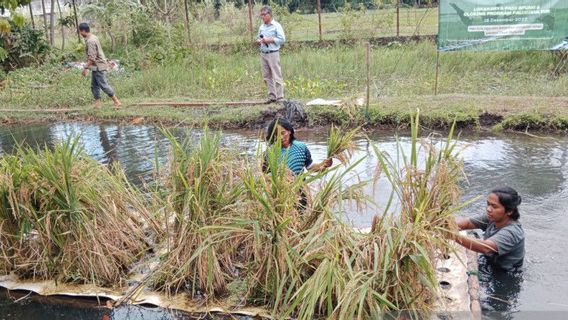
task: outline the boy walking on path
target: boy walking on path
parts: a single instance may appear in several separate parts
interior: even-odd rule
[[[85,38],[86,46],[87,64],[83,70],[82,75],[87,77],[89,69],[92,75],[91,88],[95,101],[95,108],[101,108],[101,99],[100,92],[101,90],[109,96],[113,101],[115,108],[121,107],[121,103],[108,83],[106,73],[109,68],[108,62],[103,51],[98,38],[90,33],[90,26],[86,23],[81,23],[79,26],[79,30],[82,37]]]

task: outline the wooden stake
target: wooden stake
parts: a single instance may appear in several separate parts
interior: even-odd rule
[[[142,107],[170,106],[171,107],[199,107],[224,106],[239,106],[262,105],[267,103],[264,101],[184,101],[165,101],[161,102],[160,101],[156,102],[144,102],[136,104],[137,106]]]
[[[187,36],[187,41],[188,45],[191,45],[191,31],[190,18],[189,1],[191,0],[184,0],[184,4],[185,20],[185,24]]]
[[[253,11],[253,7],[252,0],[248,0],[248,6],[249,24],[249,31],[252,39],[254,40],[253,25],[253,17],[252,19]]]
[[[32,24],[32,28],[34,29],[36,28],[35,23],[34,15],[33,14],[33,10],[31,2],[27,5],[29,6],[30,17]]]
[[[400,0],[397,0],[396,13],[396,29],[397,37],[401,36],[400,35]]]
[[[366,96],[366,111],[365,111],[367,119],[369,118],[370,97],[370,85],[371,81],[370,72],[370,45],[369,41],[366,45],[366,71],[367,75]]]
[[[439,61],[440,53],[437,49],[436,62],[436,69],[435,82],[434,95],[436,96],[438,92],[438,87],[439,69]]]
[[[317,12],[318,16],[319,30],[319,41],[321,42],[323,40],[322,31],[321,12],[321,0],[317,0]]]

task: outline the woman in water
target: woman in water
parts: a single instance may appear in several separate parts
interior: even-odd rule
[[[288,169],[296,176],[301,174],[306,170],[314,172],[320,172],[332,166],[332,159],[327,159],[319,164],[313,164],[311,153],[306,144],[297,140],[295,136],[295,131],[293,126],[287,119],[279,118],[272,121],[268,126],[266,139],[269,144],[273,145],[279,136],[281,140],[281,158],[286,160]],[[265,172],[269,170],[266,161],[263,164],[263,171]]]
[[[509,187],[503,187],[492,190],[487,199],[486,214],[481,214],[471,218],[463,218],[457,219],[458,230],[480,229],[484,231],[483,241],[464,236],[456,236],[455,241],[466,248],[482,254],[488,263],[492,266],[507,272],[517,271],[522,267],[525,253],[525,238],[522,226],[519,221],[520,215],[518,207],[521,203],[521,196],[513,189]]]
[[[278,137],[280,137],[281,150],[280,161],[286,161],[287,167],[294,176],[298,176],[307,170],[311,172],[320,172],[332,166],[332,159],[327,159],[319,164],[313,164],[311,153],[306,144],[297,140],[295,136],[295,131],[293,126],[287,119],[281,118],[277,118],[270,123],[267,129],[267,134],[266,139],[270,146],[277,142]],[[305,209],[308,203],[307,196],[304,190],[299,190],[299,204],[298,209],[301,210]],[[262,168],[263,172],[269,172],[267,155],[265,157]]]

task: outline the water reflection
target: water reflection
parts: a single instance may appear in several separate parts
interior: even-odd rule
[[[509,185],[517,189],[524,199],[521,208],[521,221],[526,234],[526,246],[525,273],[518,279],[503,279],[488,287],[499,297],[503,291],[515,292],[513,305],[509,311],[542,310],[568,311],[568,267],[568,247],[562,245],[568,220],[565,209],[568,205],[568,138],[541,139],[518,135],[472,135],[463,137],[460,146],[467,147],[462,154],[468,179],[464,184],[464,199],[481,198],[464,210],[463,214],[468,216],[485,212],[484,201],[486,194],[496,186]],[[0,155],[13,152],[16,143],[51,146],[74,133],[81,133],[81,142],[90,156],[105,164],[120,164],[130,179],[136,183],[150,179],[157,164],[163,166],[168,160],[169,144],[158,128],[150,126],[120,126],[112,124],[87,124],[65,123],[64,124],[0,127]],[[372,151],[373,145],[392,155],[396,154],[396,139],[391,133],[377,132],[370,135],[371,142],[361,139],[357,141],[359,149],[354,158],[363,160],[350,177],[353,182],[372,178],[378,161]],[[374,214],[380,211],[389,196],[389,184],[380,179],[376,185],[367,186],[366,192],[378,204],[357,212],[354,207],[345,207],[346,219],[358,226],[368,226]],[[259,142],[260,132],[228,132],[223,135],[222,143],[251,156],[256,155]],[[298,130],[297,137],[308,144],[315,162],[321,162],[326,156],[325,132]],[[173,129],[173,135],[198,140],[200,131],[189,132],[184,129]],[[491,307],[498,310],[511,304],[497,304]],[[400,141],[407,145],[408,139],[403,136]],[[516,313],[508,313],[513,319]]]

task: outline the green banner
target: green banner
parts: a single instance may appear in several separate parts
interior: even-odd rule
[[[443,51],[470,50],[480,51],[487,50],[568,50],[568,0],[441,0],[439,10],[438,50]]]

